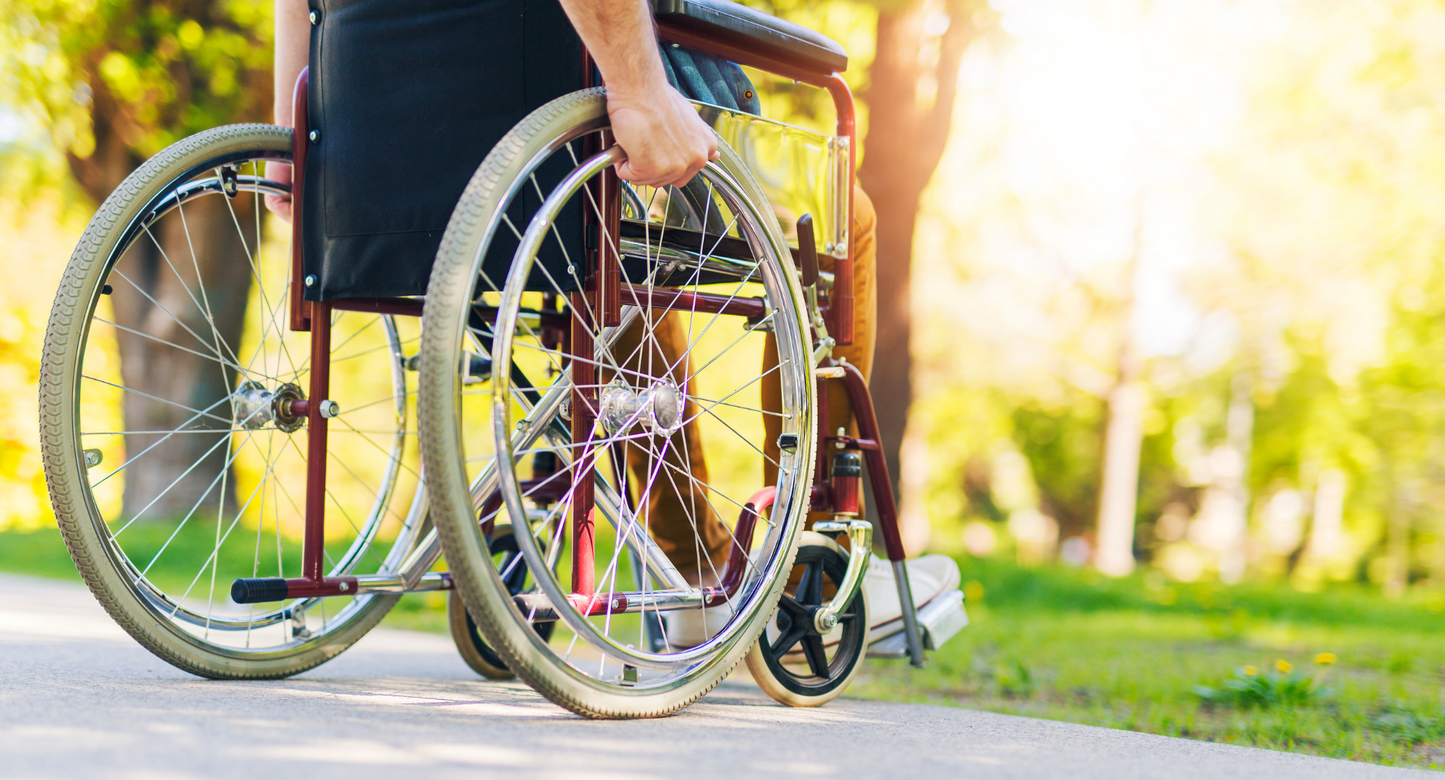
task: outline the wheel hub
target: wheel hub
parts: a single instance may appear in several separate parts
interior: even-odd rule
[[[306,417],[296,409],[296,402],[306,400],[300,386],[290,383],[283,383],[274,391],[270,391],[260,382],[248,381],[241,384],[231,396],[234,419],[239,427],[249,430],[257,430],[272,424],[281,431],[290,433],[302,428]]]
[[[605,389],[600,400],[599,418],[610,436],[633,428],[640,424],[655,434],[670,435],[682,426],[685,406],[685,396],[681,388],[670,380],[656,380],[639,392],[619,378]]]

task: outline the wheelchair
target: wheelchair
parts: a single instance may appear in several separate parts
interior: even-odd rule
[[[448,224],[425,295],[306,301],[300,208],[289,231],[262,219],[264,195],[301,197],[309,143],[305,72],[297,87],[295,127],[229,125],[179,141],[140,167],[100,206],[67,267],[47,329],[40,384],[44,463],[56,517],[76,565],[106,611],[142,645],[176,667],[212,679],[269,679],[290,676],[330,660],[368,632],[406,592],[446,591],[451,632],[466,663],[488,678],[519,677],[552,701],[586,717],[627,718],[667,715],[702,697],[742,662],[769,696],[792,706],[818,706],[843,692],[867,655],[923,660],[968,622],[956,591],[916,605],[868,389],[859,369],[830,355],[852,339],[850,234],[856,138],[843,49],[819,34],[721,0],[658,0],[653,8],[663,46],[679,46],[828,91],[838,114],[835,135],[815,133],[733,108],[697,102],[699,113],[719,134],[721,157],[684,188],[637,188],[617,179],[603,90],[585,89],[539,107],[502,138],[471,179]],[[870,629],[863,589],[876,524],[899,592],[900,618]],[[826,429],[826,383],[843,383],[857,416],[858,435]],[[667,501],[692,527],[695,549],[659,544],[651,526]],[[873,524],[859,518],[865,470],[875,499]],[[266,178],[266,163],[293,164],[291,185]],[[703,552],[704,528],[721,529],[723,556]],[[701,621],[702,633],[686,640],[679,616]]]

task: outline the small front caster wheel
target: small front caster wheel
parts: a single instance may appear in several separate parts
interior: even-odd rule
[[[779,603],[778,610],[747,658],[748,670],[763,691],[780,703],[796,707],[815,707],[832,700],[846,689],[860,668],[866,649],[868,634],[865,599],[861,588],[844,610],[839,613],[837,626],[824,633],[815,625],[814,615],[831,601],[846,573],[849,557],[836,543],[821,534],[804,532],[789,584]]]
[[[489,647],[463,605],[459,592],[453,590],[448,593],[447,612],[450,632],[461,656],[468,666],[484,677],[495,680],[513,679],[515,675],[493,649]],[[520,554],[510,526],[501,525],[496,528],[489,540],[489,547],[498,570],[513,596],[525,592],[531,587],[529,572]],[[534,623],[534,629],[544,641],[549,640],[556,622]]]

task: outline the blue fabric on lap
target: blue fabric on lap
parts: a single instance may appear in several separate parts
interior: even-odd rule
[[[663,63],[670,83],[689,99],[760,116],[760,102],[751,81],[737,64],[705,53],[670,44],[661,44]]]
[[[713,95],[709,86],[700,73],[691,52],[678,46],[671,46],[664,49],[670,58],[679,81],[678,88],[688,98],[718,106],[718,101]]]
[[[761,112],[760,100],[750,79],[736,63],[719,59],[718,63],[723,76],[728,82],[734,99],[741,111],[760,116]]]
[[[692,56],[701,76],[716,99],[715,104],[734,111],[738,111],[738,105],[732,93],[731,85],[725,80],[719,67],[717,59],[711,55],[694,51]]]

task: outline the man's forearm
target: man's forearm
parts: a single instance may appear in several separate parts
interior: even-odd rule
[[[309,55],[309,12],[306,0],[275,0],[275,50],[273,66],[273,114],[275,123],[289,127],[293,122],[293,92],[295,83],[302,69],[306,67]]]
[[[610,93],[620,93],[641,97],[648,95],[667,83],[657,46],[650,8],[647,0],[561,0],[561,4],[600,71]]]

